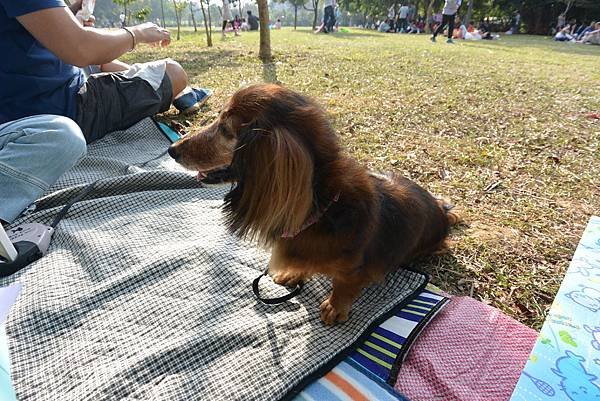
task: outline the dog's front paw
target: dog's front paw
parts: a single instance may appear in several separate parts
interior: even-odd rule
[[[327,325],[333,325],[337,323],[341,323],[347,321],[349,313],[349,308],[345,309],[337,308],[331,303],[331,295],[321,303],[320,308],[320,316],[322,321]]]
[[[272,277],[273,281],[277,284],[289,287],[294,287],[304,280],[304,276],[300,274],[292,272],[277,272]]]

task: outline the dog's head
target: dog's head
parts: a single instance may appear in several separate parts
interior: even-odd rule
[[[337,138],[332,130],[322,109],[309,99],[279,85],[261,84],[241,89],[229,99],[216,120],[200,132],[187,136],[170,147],[169,153],[175,160],[187,168],[198,171],[200,179],[208,172],[228,166],[236,185],[226,197],[225,211],[232,231],[242,236],[248,236],[268,243],[285,232],[293,232],[301,226],[311,212],[313,203],[313,197],[319,174],[338,157],[339,147]]]

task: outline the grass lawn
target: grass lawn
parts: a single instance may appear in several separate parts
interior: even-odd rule
[[[127,56],[124,61],[142,61],[170,56],[183,64],[193,84],[214,89],[214,96],[202,113],[188,119],[195,130],[216,115],[224,101],[241,86],[273,79],[315,98],[326,108],[348,152],[372,169],[397,171],[456,204],[465,218],[465,225],[453,233],[450,253],[424,261],[423,268],[431,273],[433,283],[454,294],[471,295],[498,308],[527,325],[538,329],[555,295],[588,218],[600,212],[600,121],[586,117],[586,113],[600,112],[600,47],[554,42],[550,38],[525,36],[505,37],[498,41],[460,42],[453,46],[440,41],[433,45],[427,35],[397,35],[358,30],[330,35],[313,35],[308,29],[271,31],[274,64],[264,68],[258,59],[258,33],[254,32],[222,41],[215,31],[215,46],[207,49],[202,32],[185,31],[181,39],[165,49],[142,47]],[[164,117],[182,120],[171,111]]]

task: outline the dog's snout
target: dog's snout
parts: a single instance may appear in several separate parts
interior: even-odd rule
[[[171,145],[168,149],[168,153],[173,159],[178,160],[180,156],[180,155],[175,145]]]

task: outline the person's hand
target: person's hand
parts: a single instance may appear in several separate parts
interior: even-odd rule
[[[95,25],[95,17],[94,15],[90,15],[90,18],[87,20],[82,22],[85,27],[94,27]]]
[[[95,25],[95,17],[94,15],[90,15],[90,19],[84,20],[83,14],[81,10],[80,9],[75,16],[82,26],[87,27],[94,27]]]
[[[158,45],[163,46],[168,46],[171,40],[169,31],[156,25],[155,23],[147,22],[130,28],[133,32],[136,37],[136,41],[139,43],[145,43]]]

